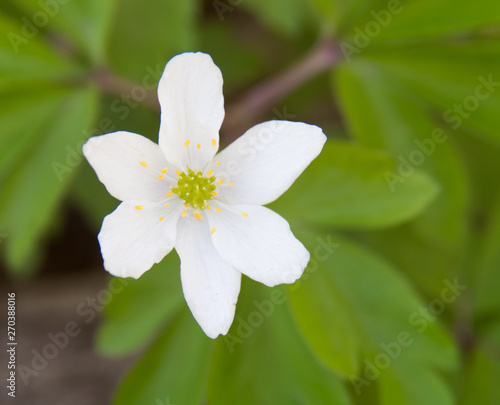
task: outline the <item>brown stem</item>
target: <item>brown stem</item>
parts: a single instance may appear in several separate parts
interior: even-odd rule
[[[128,99],[132,99],[132,102],[140,102],[145,104],[155,110],[160,111],[160,107],[156,93],[147,90],[142,86],[131,81],[116,76],[106,69],[97,69],[93,75],[93,79],[103,92],[110,94],[116,95],[120,97],[124,97]],[[133,90],[136,88],[141,88],[140,97],[138,92]],[[143,94],[146,94],[145,98],[142,97]]]
[[[240,136],[264,113],[272,108],[283,98],[295,89],[318,74],[334,66],[340,59],[340,51],[336,43],[330,40],[323,40],[297,63],[286,70],[264,81],[251,89],[238,100],[226,108],[226,114],[222,128],[224,145],[229,144]],[[93,77],[98,86],[105,92],[123,97],[130,97],[135,101],[141,101],[159,112],[160,108],[156,94],[142,89],[141,94],[147,94],[143,100],[134,100],[134,88],[141,86],[122,78],[116,76],[104,69],[99,69],[94,72]]]
[[[334,66],[340,59],[340,51],[335,42],[328,40],[321,42],[296,64],[259,84],[255,87],[251,89],[238,100],[227,108],[225,120],[222,127],[225,143],[229,144],[243,134],[261,115],[270,110],[282,99],[295,89],[318,74]]]

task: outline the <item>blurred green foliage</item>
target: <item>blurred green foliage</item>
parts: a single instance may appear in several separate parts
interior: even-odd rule
[[[174,253],[110,301],[96,341],[99,351],[114,356],[145,349],[145,354],[118,389],[114,404],[371,404],[394,405],[499,404],[500,358],[500,204],[498,181],[500,150],[500,2],[493,0],[474,2],[463,0],[298,0],[269,2],[258,0],[183,1],[163,0],[11,0],[0,5],[0,223],[2,260],[13,277],[27,277],[36,271],[51,236],[59,226],[67,203],[79,209],[97,235],[103,217],[117,206],[81,156],[81,145],[89,136],[120,129],[140,133],[156,141],[160,117],[146,90],[153,92],[165,63],[177,53],[198,50],[210,53],[223,73],[228,104],[257,82],[279,72],[312,49],[318,40],[334,40],[341,58],[328,72],[318,75],[280,102],[299,120],[322,126],[330,139],[321,155],[272,208],[284,215],[313,258],[305,274],[295,285],[270,289],[245,278],[234,324],[228,335],[213,342],[202,333],[187,309],[181,292],[178,257]]]

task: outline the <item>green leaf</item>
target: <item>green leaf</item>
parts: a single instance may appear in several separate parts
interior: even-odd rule
[[[44,42],[37,27],[30,31],[30,36],[26,36],[23,20],[16,21],[0,13],[0,91],[13,90],[17,91],[26,90],[31,91],[35,88],[43,85],[42,81],[51,81],[57,84],[70,80],[82,72],[80,68],[69,60],[59,55]]]
[[[344,303],[341,309],[331,309],[336,313],[343,309],[357,332],[360,352],[357,357],[363,359],[360,371],[348,377],[355,393],[360,393],[380,378],[395,380],[391,390],[404,392],[411,397],[412,401],[392,402],[382,390],[380,398],[383,404],[391,405],[395,403],[419,403],[417,393],[421,390],[428,391],[427,397],[433,399],[432,403],[437,403],[437,398],[443,398],[443,392],[449,397],[449,388],[441,381],[432,376],[436,369],[454,370],[458,364],[457,351],[449,336],[432,315],[427,312],[428,308],[417,296],[405,279],[391,266],[379,258],[345,239],[319,232],[315,239],[311,234],[303,233],[300,238],[314,255],[318,263],[317,269],[297,287],[297,291],[303,288],[309,289],[309,295],[315,294],[312,288],[306,284],[315,279],[315,285],[323,284],[335,289],[333,301],[323,300],[320,306],[327,308]],[[422,369],[422,377],[419,381],[411,380],[414,386],[409,386],[407,371],[418,368]],[[330,327],[317,328],[318,332],[333,334],[338,319],[326,318],[322,322],[331,323]],[[318,308],[317,299],[310,298],[313,305],[310,309],[311,317],[316,318],[313,314]],[[344,320],[340,318],[340,329],[345,328]],[[310,342],[312,336],[305,334]],[[445,282],[442,289],[448,288]],[[317,350],[318,356],[323,353]],[[316,346],[313,339],[312,346]]]
[[[496,405],[500,396],[500,386],[497,381],[500,381],[500,360],[498,354],[493,353],[481,344],[471,355],[464,370],[459,405],[471,405],[475,404],[488,405]]]
[[[135,0],[120,0],[114,21],[107,48],[110,63],[113,69],[120,74],[136,80],[141,84],[152,87],[150,91],[156,91],[156,84],[152,85],[151,82],[142,82],[153,73],[154,79],[159,80],[164,67],[168,60],[176,54],[187,51],[194,48],[197,40],[196,31],[196,0],[188,0],[180,2],[175,0],[143,0],[139,6]],[[141,27],[135,30],[134,27]]]
[[[119,389],[114,400],[113,405],[175,404],[190,405],[199,405],[203,398],[211,351],[212,341],[205,336],[187,309],[184,309],[169,326],[129,374]]]
[[[227,336],[217,341],[208,384],[208,402],[220,405],[289,404],[351,404],[337,376],[320,364],[304,343],[291,318],[288,306],[284,301],[285,293],[278,289],[271,290],[251,282],[245,284],[238,303],[236,320]],[[281,299],[271,300],[279,294]]]
[[[467,0],[422,0],[418,1],[398,1],[399,7],[395,9],[400,12],[392,13],[386,17],[380,17],[389,22],[381,23],[380,34],[374,37],[378,40],[392,39],[400,41],[407,38],[426,38],[453,37],[485,27],[496,25],[500,22],[500,4],[494,0],[485,0],[473,5]],[[385,3],[374,11],[380,14],[380,10],[387,10],[387,3]],[[369,20],[377,21],[376,17],[371,14]],[[367,21],[359,21],[360,27]]]
[[[398,48],[377,49],[365,54],[380,68],[390,73],[392,77],[402,81],[417,94],[439,111],[441,120],[445,125],[447,131],[453,132],[460,128],[467,129],[491,142],[500,143],[499,131],[495,130],[500,126],[500,119],[496,113],[500,107],[500,41],[489,38],[481,38],[449,44],[406,45],[404,49]],[[456,133],[457,137],[462,135]]]
[[[56,0],[52,1],[36,2],[28,0],[15,0],[15,3],[23,9],[25,15],[30,23],[40,27],[40,31],[47,29],[49,31],[58,31],[60,36],[71,42],[70,46],[76,46],[95,63],[103,63],[105,59],[104,51],[112,16],[118,0],[101,1],[97,0],[87,0],[83,2],[67,1],[63,2]],[[46,21],[45,24],[38,23],[38,21]]]
[[[352,30],[354,26],[358,24],[361,19],[368,15],[369,11],[377,7],[377,5],[384,0],[352,0],[348,1],[338,0],[314,0],[317,6],[328,14],[325,14],[334,20],[334,26],[338,36],[344,35]]]
[[[390,261],[414,282],[418,288],[425,292],[427,296],[432,297],[439,296],[442,289],[442,283],[444,279],[452,279],[457,276],[457,269],[460,265],[463,256],[445,248],[431,239],[421,235],[411,222],[396,228],[377,231],[364,235],[364,240]]]
[[[460,246],[464,237],[464,221],[459,220],[465,216],[466,186],[464,168],[452,139],[447,132],[432,120],[431,113],[420,99],[408,88],[381,69],[368,62],[360,61],[340,67],[336,73],[335,80],[341,102],[352,132],[364,145],[387,150],[394,156],[398,163],[393,180],[394,187],[400,187],[420,169],[430,174],[438,183],[441,191],[438,197],[425,212],[412,224],[424,237],[429,238],[444,248],[452,250]]]
[[[72,92],[68,92],[63,102],[58,104],[59,109],[56,117],[48,115],[42,128],[44,136],[31,146],[29,153],[25,153],[19,161],[13,164],[3,185],[0,200],[0,222],[9,234],[6,256],[8,266],[19,271],[33,270],[33,262],[40,247],[40,240],[50,227],[69,183],[82,159],[75,150],[81,143],[82,135],[81,131],[90,126],[94,120],[97,103],[97,94],[93,88]],[[25,111],[25,115],[29,117],[29,111]],[[49,92],[48,100],[53,99]]]
[[[488,212],[493,209],[498,198],[500,189],[490,186],[495,184],[498,178],[497,173],[498,163],[500,160],[500,145],[494,145],[487,141],[467,133],[461,132],[457,139],[465,162],[467,167],[467,172],[470,179],[471,197],[471,207],[472,215],[482,216],[484,212]]]
[[[336,11],[338,6],[338,2],[334,2],[329,0],[313,0],[313,2],[323,17],[333,18],[336,14]]]
[[[104,319],[97,332],[96,344],[99,351],[107,355],[120,356],[131,352],[152,341],[164,326],[179,309],[186,306],[183,297],[180,282],[180,263],[177,255],[172,252],[139,279],[126,279],[127,285],[121,293],[115,296],[105,308]]]
[[[395,365],[394,369],[389,369],[381,375],[380,390],[381,403],[389,405],[395,404],[416,405],[426,404],[431,405],[454,405],[455,403],[451,390],[438,375],[434,371],[406,362]]]
[[[347,377],[355,374],[359,371],[360,355],[360,341],[359,332],[352,321],[353,316],[343,294],[339,289],[337,284],[327,277],[324,261],[330,250],[339,247],[329,243],[329,238],[316,237],[315,242],[316,246],[310,243],[306,244],[311,252],[312,258],[301,279],[288,288],[288,292],[294,315],[301,331],[312,348],[326,365],[333,370]],[[309,235],[310,241],[314,238]]]
[[[489,226],[485,235],[482,249],[480,254],[481,256],[477,264],[477,279],[474,296],[476,316],[485,317],[497,317],[500,312],[500,298],[499,294],[500,288],[500,250],[498,245],[500,238],[500,197],[497,201],[496,206],[491,215]]]
[[[106,1],[94,0],[88,0],[84,2],[72,2],[61,8],[61,13],[54,20],[54,24],[61,28],[62,31],[75,40],[90,57],[91,61],[95,64],[102,64],[106,62],[106,47],[111,26],[115,10],[119,3],[119,0],[110,0]]]
[[[69,93],[64,89],[55,89],[45,85],[45,88],[36,89],[31,91],[4,91],[3,96],[0,100],[0,109],[2,113],[0,117],[0,125],[2,129],[0,136],[0,143],[2,147],[0,151],[0,180],[5,181],[5,177],[11,172],[18,162],[23,161],[36,147],[42,132],[48,121],[57,119],[58,113]],[[29,119],[25,118],[29,111]]]
[[[242,1],[241,5],[254,13],[268,26],[279,33],[289,36],[296,36],[303,31],[304,26],[312,20],[313,15],[313,8],[308,0],[276,0],[272,2],[264,0],[255,0],[250,2]]]
[[[428,176],[418,172],[397,187],[391,187],[390,177],[396,166],[394,160],[388,156],[358,145],[329,141],[325,146],[321,154],[306,170],[286,193],[272,206],[289,218],[299,218],[319,224],[326,224],[337,227],[362,228],[386,227],[412,219],[424,210],[437,194],[437,186]]]

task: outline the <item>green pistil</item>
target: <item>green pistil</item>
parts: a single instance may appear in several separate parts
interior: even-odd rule
[[[216,179],[216,176],[204,177],[201,171],[196,172],[190,169],[189,168],[187,174],[183,172],[179,174],[179,179],[176,187],[172,187],[171,190],[176,194],[187,204],[196,209],[205,209],[207,202],[213,198],[213,193],[217,186],[214,183]]]

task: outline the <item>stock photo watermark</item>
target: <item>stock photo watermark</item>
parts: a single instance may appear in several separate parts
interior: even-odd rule
[[[11,397],[16,397],[16,381],[17,373],[16,368],[17,348],[16,325],[16,292],[9,292],[7,296],[7,334],[6,338],[7,342],[6,346],[7,357],[8,355],[7,364],[8,375],[7,378],[7,395]]]
[[[30,363],[27,365],[21,363],[18,367],[18,375],[26,386],[30,383],[30,379],[36,377],[47,368],[51,361],[58,357],[60,353],[68,347],[72,339],[78,336],[82,331],[82,323],[89,324],[96,318],[98,313],[101,313],[106,305],[112,300],[115,295],[120,293],[129,283],[124,279],[112,278],[109,282],[106,288],[102,289],[94,296],[89,296],[75,308],[76,315],[80,316],[79,321],[73,320],[67,322],[63,329],[47,335],[47,343],[39,350],[34,348],[31,350],[32,356]]]
[[[212,4],[221,22],[222,21],[224,20],[224,15],[228,12],[233,12],[237,6],[238,6],[244,1],[242,0],[224,0],[226,1],[218,0],[213,0]]]
[[[422,140],[413,140],[416,147],[407,156],[399,155],[397,159],[398,163],[397,168],[394,172],[387,171],[384,175],[391,192],[394,192],[398,183],[404,183],[416,170],[419,167],[437,150],[437,146],[444,143],[448,138],[447,132],[439,127],[435,127],[430,136]],[[480,108],[482,102],[490,98],[500,86],[500,82],[495,81],[491,73],[488,77],[480,76],[477,77],[477,85],[473,93],[464,98],[461,102],[455,104],[444,112],[442,117],[445,122],[450,125],[452,130],[456,130],[461,127],[464,121],[472,116],[472,114]]]
[[[282,289],[273,289],[268,298],[261,301],[254,300],[252,303],[253,310],[244,317],[240,316],[236,317],[235,321],[234,334],[229,333],[223,337],[230,354],[234,353],[236,345],[240,345],[244,343],[246,339],[250,338],[257,329],[264,323],[265,319],[269,318],[274,314],[276,307],[284,304],[287,300],[287,295]],[[290,286],[290,290],[294,291],[300,288],[301,283],[307,280],[313,272],[317,270],[319,263],[326,261],[340,245],[332,240],[331,234],[325,238],[319,237],[316,240],[317,244],[312,253],[312,257],[301,278]]]
[[[22,26],[18,32],[11,31],[6,35],[15,53],[19,53],[20,47],[29,43],[29,41],[37,35],[50,21],[53,18],[60,12],[61,6],[65,5],[72,0],[40,0],[36,3],[38,10],[32,14],[31,19],[25,16],[21,18]]]
[[[170,396],[169,396],[164,400],[159,399],[161,398],[157,398],[155,401],[155,405],[177,405],[170,402]]]
[[[390,25],[394,16],[398,15],[404,10],[404,6],[400,0],[389,0],[385,8],[379,11],[371,10],[369,14],[373,19],[366,23],[362,29],[357,25],[354,29],[354,35],[351,42],[343,41],[340,44],[340,48],[344,57],[347,62],[351,62],[352,58],[352,55],[361,53],[363,49],[367,48],[373,39],[381,33],[383,29]]]
[[[467,289],[467,285],[462,285],[456,277],[451,283],[448,279],[444,280],[444,287],[441,292],[440,297],[432,300],[426,306],[422,306],[408,316],[409,330],[403,330],[397,334],[393,340],[387,343],[382,341],[379,345],[381,350],[372,358],[368,359],[364,359],[363,366],[362,375],[353,375],[349,379],[356,394],[360,395],[363,387],[367,387],[377,380],[384,370],[388,369],[394,361],[400,357],[404,351],[414,343],[416,333],[420,334],[425,332],[431,323],[435,322],[437,318],[445,311],[447,305],[451,304]]]

